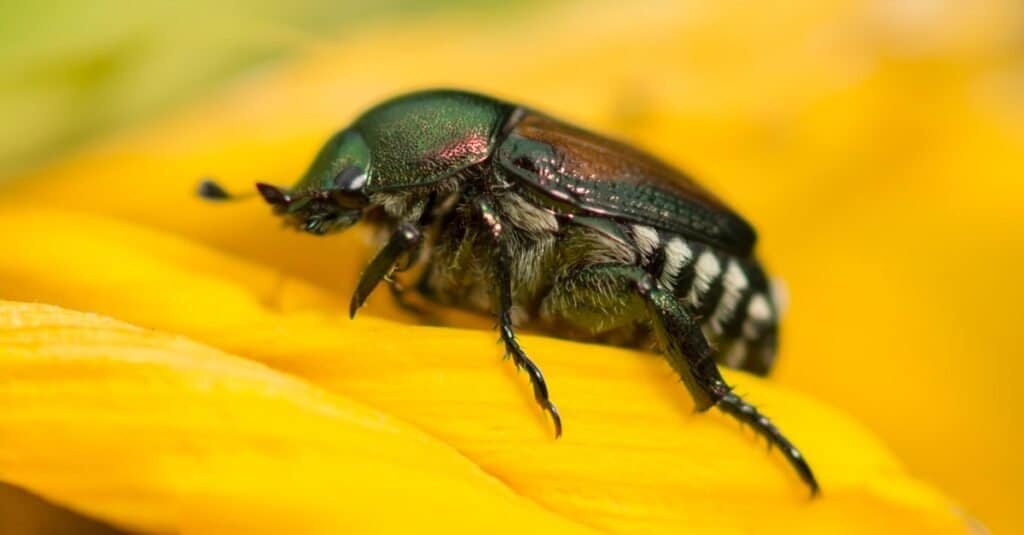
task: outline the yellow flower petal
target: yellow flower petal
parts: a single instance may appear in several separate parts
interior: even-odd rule
[[[961,532],[964,524],[944,497],[911,479],[878,440],[840,413],[767,382],[735,372],[726,377],[767,410],[805,451],[819,475],[825,496],[812,502],[787,465],[729,419],[716,413],[696,415],[684,389],[662,359],[635,352],[527,336],[523,342],[543,367],[567,424],[564,438],[554,441],[549,425],[533,403],[526,382],[502,359],[491,332],[409,326],[365,316],[350,322],[316,290],[290,280],[277,287],[248,287],[249,282],[271,280],[272,272],[167,235],[93,217],[31,211],[0,214],[0,226],[19,230],[6,238],[12,252],[0,267],[0,293],[16,298],[33,298],[93,310],[203,340],[301,377],[412,424],[453,447],[520,494],[552,512],[583,525],[614,532],[745,531],[819,532],[841,526],[850,531]],[[331,457],[332,469],[342,472],[360,457]],[[313,464],[292,471],[284,485],[304,479]],[[392,484],[419,478],[392,473]],[[58,266],[62,276],[42,275]],[[22,445],[38,451],[38,442]]]
[[[0,212],[27,205],[85,211],[173,231],[286,273],[345,295],[366,252],[357,234],[325,241],[282,231],[260,203],[208,206],[190,195],[198,176],[214,174],[241,191],[257,180],[288,182],[300,173],[324,138],[367,106],[404,89],[443,85],[473,88],[521,101],[637,143],[683,165],[756,221],[762,240],[758,251],[791,288],[791,307],[783,329],[783,353],[773,380],[840,407],[878,432],[919,476],[942,486],[998,531],[1009,531],[1020,523],[1016,497],[1024,493],[1024,474],[1016,448],[1024,434],[1017,420],[1018,379],[1024,371],[1017,317],[1024,293],[1017,271],[1024,249],[1019,206],[1024,202],[1024,92],[1015,90],[1020,71],[1016,2],[950,2],[941,10],[888,10],[872,2],[807,2],[778,3],[586,3],[486,21],[428,19],[348,33],[340,44],[320,45],[299,62],[238,87],[156,127],[104,143],[23,179],[0,197]],[[255,286],[259,301],[274,293],[271,273]],[[106,296],[61,296],[101,304]],[[57,265],[47,268],[52,280],[64,276]],[[374,312],[392,315],[385,298]]]
[[[408,426],[363,406],[267,368],[176,337],[139,329],[116,321],[48,306],[0,302],[0,465],[1,477],[120,525],[148,531],[260,532],[493,532],[496,525],[508,533],[586,533],[591,531],[561,518],[514,493],[450,448]]]

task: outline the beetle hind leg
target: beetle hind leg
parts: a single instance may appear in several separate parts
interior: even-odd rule
[[[695,390],[702,392],[703,396],[695,395],[698,410],[705,410],[713,405],[743,423],[750,425],[755,431],[781,450],[787,460],[814,495],[818,493],[819,487],[814,475],[802,454],[769,419],[735,393],[724,382],[715,363],[713,352],[702,332],[698,323],[672,295],[662,290],[649,275],[643,274],[634,279],[638,291],[646,300],[650,309],[655,330],[670,362],[679,373],[693,394]]]
[[[733,393],[729,393],[722,397],[717,404],[718,408],[741,422],[749,425],[759,434],[765,437],[771,445],[778,447],[791,465],[811,491],[812,496],[819,492],[819,486],[813,473],[802,454],[779,430],[767,417],[762,414],[752,405]]]
[[[592,324],[594,315],[602,310],[608,315],[616,316],[621,321],[646,317],[650,321],[667,360],[680,377],[692,396],[699,411],[704,411],[714,406],[752,428],[780,450],[814,495],[819,488],[812,471],[801,453],[768,418],[739,396],[724,382],[714,358],[715,352],[708,343],[699,323],[671,293],[665,290],[647,273],[635,266],[613,264],[594,265],[568,275],[546,300],[543,311],[575,324]]]

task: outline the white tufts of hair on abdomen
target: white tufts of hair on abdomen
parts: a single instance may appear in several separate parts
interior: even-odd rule
[[[692,306],[699,306],[703,295],[708,291],[715,280],[721,273],[721,266],[719,261],[715,255],[710,251],[705,251],[700,256],[697,261],[694,280],[689,292],[688,299]]]
[[[724,326],[737,312],[737,306],[742,299],[744,291],[749,287],[749,282],[740,265],[734,260],[729,260],[723,279],[723,292],[710,318],[710,322],[715,332],[721,334]]]
[[[664,247],[665,260],[659,277],[659,281],[667,290],[674,290],[678,276],[683,267],[689,264],[692,260],[693,252],[687,243],[680,237],[673,237]]]
[[[761,326],[770,323],[774,316],[771,304],[766,296],[762,293],[757,293],[749,300],[746,312],[747,316],[742,327],[743,336],[749,340],[755,340],[760,336],[761,330]]]
[[[660,239],[657,230],[649,226],[636,224],[632,226],[632,232],[634,243],[642,255],[647,258],[654,254],[660,243]]]

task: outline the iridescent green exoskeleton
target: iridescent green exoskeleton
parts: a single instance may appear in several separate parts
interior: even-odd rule
[[[520,322],[562,336],[639,347],[655,339],[701,410],[715,406],[751,426],[780,449],[813,493],[819,486],[801,453],[764,415],[733,392],[719,374],[719,363],[766,375],[776,354],[778,312],[771,286],[753,254],[756,237],[750,225],[715,196],[678,171],[647,154],[521,106],[466,92],[439,90],[407,94],[376,106],[327,141],[304,176],[291,189],[257,183],[258,191],[277,213],[300,230],[320,235],[342,230],[360,221],[386,229],[390,236],[364,271],[350,303],[352,316],[381,280],[391,284],[396,296],[404,302],[396,273],[416,274],[412,288],[428,300],[496,315],[502,340],[515,364],[529,373],[537,402],[551,415],[558,435],[562,424],[540,369],[529,359],[514,334]],[[207,181],[200,190],[207,198],[227,198],[226,192]]]

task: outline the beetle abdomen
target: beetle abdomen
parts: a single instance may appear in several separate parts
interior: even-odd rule
[[[614,288],[585,274],[590,267],[611,264],[640,266],[649,272],[699,319],[709,342],[717,348],[717,361],[730,367],[766,375],[774,361],[777,336],[777,314],[768,282],[756,259],[732,255],[707,244],[644,225],[576,217],[562,225],[556,216],[515,193],[496,198],[509,226],[515,308],[514,316],[526,325],[540,327],[554,335],[580,339],[591,339],[614,345],[647,348],[652,342],[644,317],[646,313],[628,288]],[[425,274],[418,287],[429,299],[485,313],[494,309],[490,266],[493,260],[488,237],[460,218],[474,216],[466,210],[453,209],[454,218],[440,229]]]
[[[770,370],[776,352],[778,315],[766,276],[756,260],[734,256],[695,241],[642,225],[634,225],[631,229],[632,238],[647,260],[646,267],[662,286],[672,291],[700,320],[708,340],[718,347],[718,361],[727,366],[764,374]]]

